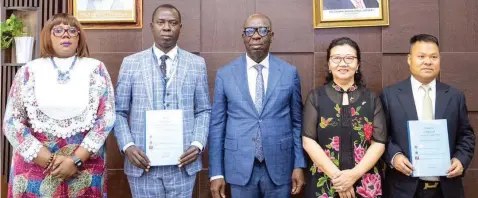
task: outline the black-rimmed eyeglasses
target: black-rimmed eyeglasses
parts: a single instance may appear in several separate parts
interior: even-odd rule
[[[255,33],[256,31],[262,37],[266,36],[271,30],[267,27],[245,27],[243,31],[244,35],[248,37],[252,37]]]

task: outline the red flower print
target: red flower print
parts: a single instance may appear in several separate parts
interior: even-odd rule
[[[324,193],[320,196],[316,198],[329,198],[327,194],[325,193]]]
[[[365,154],[365,149],[361,146],[363,145],[359,145],[358,148],[355,144],[354,146],[354,154],[355,162],[358,163],[360,162]]]
[[[352,107],[351,110],[351,116],[356,116],[357,114],[357,113],[354,107]]]
[[[357,187],[357,193],[363,197],[366,198],[374,198],[379,195],[382,195],[381,183],[381,179],[379,174],[374,174],[366,173],[362,178],[361,182],[362,186]]]
[[[339,151],[340,145],[340,138],[338,136],[334,136],[331,143],[330,144],[330,145],[334,150]]]
[[[364,130],[365,139],[368,141],[372,140],[371,139],[373,128],[372,123],[365,123],[363,130]]]

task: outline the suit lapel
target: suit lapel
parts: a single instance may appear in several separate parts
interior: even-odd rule
[[[443,83],[437,82],[436,87],[436,94],[435,113],[435,119],[443,119],[444,117],[444,113],[445,113],[448,106],[449,100],[450,102],[450,97],[448,93],[449,87]]]
[[[248,83],[247,72],[247,68],[246,58],[244,54],[241,58],[241,61],[239,61],[239,64],[236,64],[233,70],[234,73],[232,75],[235,79],[236,83],[239,88],[241,93],[242,93],[243,99],[245,99],[250,106],[257,115],[259,114],[255,108],[254,102],[252,101],[252,97],[251,97]]]
[[[418,120],[418,117],[412,91],[410,78],[401,83],[401,85],[398,89],[401,91],[398,95],[399,100],[408,117],[408,120]]]
[[[270,56],[269,61],[270,61],[269,68],[268,82],[267,86],[266,97],[264,103],[264,107],[265,109],[266,105],[270,98],[281,77],[282,73],[282,65],[272,56]]]
[[[189,62],[187,61],[185,53],[183,53],[182,49],[178,49],[178,56],[177,54],[178,63],[176,66],[176,71],[173,75],[171,79],[172,82],[168,82],[168,87],[173,83],[177,83],[177,88],[176,92],[178,95],[178,104],[181,109],[183,105],[181,98],[182,98],[181,95],[184,81],[186,78],[186,72],[188,67]]]
[[[153,97],[152,82],[152,68],[154,64],[154,59],[152,56],[152,48],[151,48],[144,54],[144,58],[142,60],[143,63],[140,65],[144,66],[142,68],[142,75],[144,82],[146,90],[147,97],[148,97],[151,109],[153,109],[153,100],[152,95]]]

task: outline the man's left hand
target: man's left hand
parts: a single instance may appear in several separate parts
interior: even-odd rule
[[[452,158],[451,162],[451,166],[447,171],[447,178],[453,178],[462,175],[464,170],[462,163],[456,158]]]
[[[295,195],[300,193],[304,184],[305,184],[304,176],[303,171],[301,168],[296,168],[293,170],[292,177],[292,194]]]
[[[200,149],[198,147],[194,146],[190,146],[187,151],[180,156],[179,163],[179,168],[180,168],[189,164],[195,161],[198,157],[200,153]]]

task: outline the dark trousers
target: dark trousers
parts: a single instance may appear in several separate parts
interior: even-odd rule
[[[419,183],[415,193],[414,198],[442,198],[444,197],[442,192],[441,187],[439,182],[431,182],[420,180],[419,179]]]

